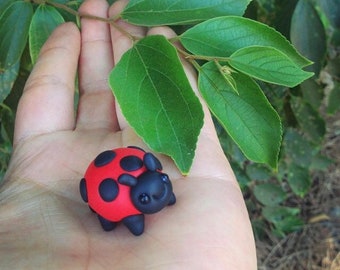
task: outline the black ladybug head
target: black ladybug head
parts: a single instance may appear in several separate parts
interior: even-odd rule
[[[138,177],[137,184],[131,187],[131,199],[136,208],[143,213],[148,214],[156,213],[162,209],[169,204],[172,197],[173,192],[172,185],[169,178],[166,174],[156,171],[147,171]]]

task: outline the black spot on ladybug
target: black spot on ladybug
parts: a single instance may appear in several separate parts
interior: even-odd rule
[[[125,170],[126,171],[135,171],[143,167],[143,161],[139,158],[136,156],[126,156],[120,160],[120,164],[121,168]]]
[[[94,161],[94,165],[97,167],[101,167],[106,165],[112,161],[116,156],[116,153],[114,151],[110,150],[100,153],[100,154],[96,157]]]
[[[110,178],[107,178],[102,181],[99,186],[99,193],[103,200],[107,202],[111,202],[112,201],[118,196],[119,190],[118,186],[115,180]]]

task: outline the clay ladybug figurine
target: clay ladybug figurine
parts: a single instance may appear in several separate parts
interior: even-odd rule
[[[144,214],[150,214],[155,213],[161,210],[166,206],[175,204],[176,200],[168,175],[162,172],[162,166],[159,160],[151,153],[147,153],[141,148],[131,146],[126,148],[119,148],[102,152],[92,161],[80,183],[80,193],[83,200],[88,203],[91,210],[96,213],[102,226],[105,231],[109,231],[113,230],[118,222],[122,222],[134,235],[141,235],[144,230]]]

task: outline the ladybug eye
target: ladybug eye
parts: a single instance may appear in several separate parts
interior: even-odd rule
[[[162,174],[161,178],[164,183],[165,183],[169,182],[169,178],[168,175],[164,174]]]
[[[141,193],[143,194],[139,195],[139,198],[138,198],[141,204],[145,205],[149,203],[150,201],[150,197],[145,193]]]

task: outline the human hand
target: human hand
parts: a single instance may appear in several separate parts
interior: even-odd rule
[[[102,269],[256,269],[255,247],[250,224],[243,198],[232,171],[221,148],[207,108],[204,105],[205,121],[198,142],[195,159],[189,175],[183,178],[171,160],[164,156],[158,155],[166,172],[171,178],[177,199],[176,205],[166,208],[157,214],[146,217],[146,230],[142,236],[135,237],[123,226],[119,226],[112,232],[104,232],[93,214],[82,201],[78,189],[79,183],[90,161],[102,151],[123,146],[134,145],[149,150],[128,125],[122,116],[107,82],[109,72],[131,45],[131,41],[114,28],[96,20],[82,19],[82,29],[81,34],[75,25],[67,23],[59,27],[48,40],[42,50],[38,61],[27,82],[18,107],[15,129],[14,150],[0,195],[0,269],[77,269],[81,268]],[[87,0],[81,7],[80,12],[103,17],[107,17],[108,7],[105,0]],[[147,34],[163,34],[169,37],[175,35],[169,28],[156,28],[149,30],[119,22],[124,29],[141,37]],[[74,114],[74,82],[79,59],[79,86],[80,92],[77,115]],[[186,72],[193,88],[197,91],[197,78],[190,65],[184,63]],[[109,16],[117,15],[126,3],[118,0],[109,10]]]

